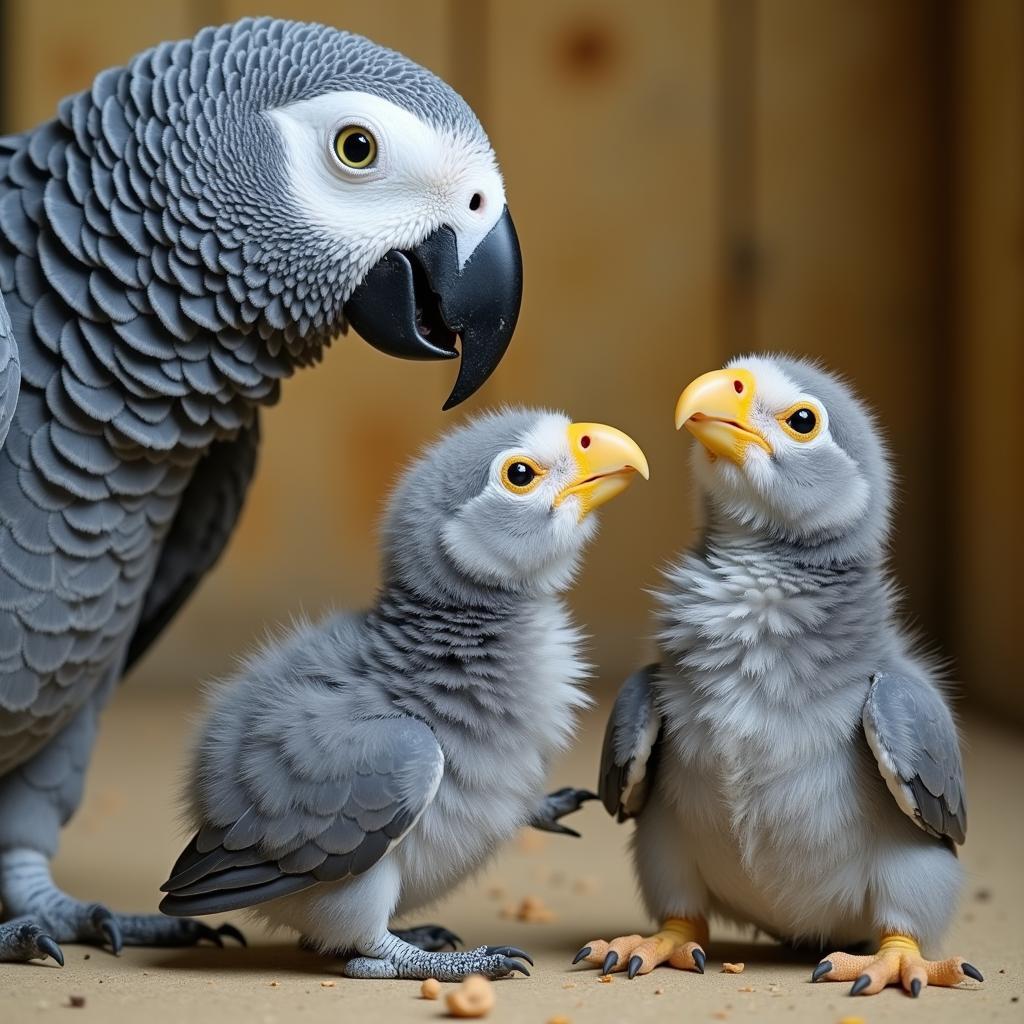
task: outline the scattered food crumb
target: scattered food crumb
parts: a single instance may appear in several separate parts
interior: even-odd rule
[[[658,988],[654,989],[654,994],[657,995],[663,995],[664,993],[664,989],[662,988]]]
[[[720,1020],[724,1021],[729,1019],[729,1015],[727,1012],[719,1010],[712,1013],[712,1018],[716,1020]]]
[[[842,1017],[838,1024],[866,1024],[864,1018],[855,1016]]]
[[[280,986],[280,982],[275,980],[269,983],[270,987],[278,987]]]
[[[613,979],[609,973],[604,975],[600,975],[597,980],[601,983],[608,984],[612,983]]]
[[[515,919],[528,923],[549,923],[556,920],[556,915],[544,902],[539,896],[528,895],[518,904],[508,904],[502,909],[501,916]]]
[[[572,1024],[569,1017],[562,1015],[558,1015],[548,1019],[546,1024]]]
[[[481,975],[470,975],[464,980],[459,988],[449,993],[446,998],[447,1007],[451,1016],[461,1018],[477,1018],[486,1016],[493,1008],[496,1002],[495,990],[491,982]]]
[[[442,989],[440,982],[434,978],[428,978],[422,982],[420,992],[422,999],[433,1000],[438,999]]]
[[[990,889],[982,887],[976,890],[974,894],[974,899],[979,902],[989,902],[992,898],[992,893]]]
[[[563,983],[562,988],[565,989],[573,989],[577,986],[575,982],[568,981]]]
[[[737,963],[727,962],[723,962],[721,971],[722,973],[735,974],[739,974],[743,972],[745,968],[745,963],[741,962]]]
[[[69,996],[69,1007],[74,1008],[83,1008],[86,1004],[86,997],[83,995],[76,995],[74,994]]]
[[[740,988],[737,991],[751,993],[756,991],[756,989],[748,985]]]
[[[83,960],[88,960],[92,957],[90,953],[86,953],[83,957]]]
[[[333,980],[324,980],[320,982],[321,988],[332,988],[336,986],[336,982]]]

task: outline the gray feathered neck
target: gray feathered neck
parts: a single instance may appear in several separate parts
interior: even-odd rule
[[[380,95],[441,126],[480,125],[460,97],[440,80],[400,55],[347,33],[322,26],[263,18],[203,30],[190,40],[163,43],[95,79],[92,88],[62,101],[57,119],[0,146],[11,180],[23,189],[9,193],[0,212],[6,235],[22,257],[20,288],[31,307],[32,326],[45,347],[64,361],[69,408],[100,425],[120,450],[200,449],[252,422],[254,403],[271,403],[293,367],[318,360],[327,341],[344,325],[343,304],[358,281],[346,248],[309,224],[290,199],[283,148],[264,110],[343,88]],[[37,374],[44,387],[50,374]]]

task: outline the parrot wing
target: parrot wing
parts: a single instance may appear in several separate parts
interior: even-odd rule
[[[444,756],[429,726],[415,718],[395,716],[331,725],[329,736],[317,729],[316,723],[305,720],[300,728],[283,728],[276,741],[262,740],[251,745],[229,784],[250,802],[237,819],[222,826],[204,825],[184,850],[161,889],[168,894],[159,907],[165,914],[181,916],[236,910],[296,892],[324,881],[337,881],[361,874],[374,865],[412,828],[435,795],[443,773]]]
[[[652,664],[632,674],[623,685],[615,702],[605,733],[600,767],[599,794],[605,808],[621,822],[638,814],[643,807],[654,771],[656,748],[661,729],[661,718],[655,706],[653,679],[660,666]]]
[[[863,712],[864,731],[881,773],[901,809],[922,829],[932,835],[963,844],[966,832],[966,813],[963,772],[956,729],[952,716],[941,695],[934,687],[918,679],[896,674],[877,674],[873,678]]]
[[[2,294],[0,294],[0,448],[2,448],[12,421],[20,390],[20,366],[16,341]]]
[[[258,420],[232,440],[215,442],[197,465],[163,544],[156,570],[145,596],[144,606],[129,647],[125,668],[126,673],[160,635],[223,552],[238,520],[255,469],[259,435]]]

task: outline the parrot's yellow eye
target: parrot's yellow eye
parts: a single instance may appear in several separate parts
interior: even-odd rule
[[[337,134],[334,141],[334,150],[339,160],[346,166],[353,169],[364,169],[372,165],[376,159],[378,150],[376,141],[372,133],[360,126],[351,125],[341,129]]]
[[[801,402],[787,410],[778,417],[779,423],[789,436],[800,442],[808,442],[817,437],[821,430],[821,417],[819,413],[813,406],[806,402]]]
[[[539,483],[544,471],[532,460],[523,456],[513,456],[504,462],[501,472],[501,483],[509,491],[515,494],[521,494],[530,493]]]

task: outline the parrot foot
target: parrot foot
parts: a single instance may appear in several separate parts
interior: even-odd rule
[[[449,948],[454,951],[462,941],[460,937],[448,929],[438,924],[426,924],[402,930],[398,929],[390,930],[393,936],[425,952],[438,952]],[[353,954],[351,949],[328,950],[324,952],[317,941],[303,934],[298,941],[301,949],[347,960]]]
[[[630,979],[648,973],[663,962],[675,968],[704,974],[706,956],[702,943],[707,942],[707,926],[703,919],[668,918],[660,932],[648,937],[636,934],[616,938],[609,942],[599,939],[590,941],[580,949],[573,960],[574,965],[583,961],[600,966],[603,975],[625,970]]]
[[[393,946],[389,942],[381,951],[383,956],[360,956],[347,961],[344,974],[351,978],[374,979],[390,979],[397,978],[421,980],[432,978],[445,982],[461,980],[471,974],[479,974],[493,980],[506,977],[517,971],[528,976],[530,971],[519,961],[524,960],[532,964],[532,960],[524,951],[508,946],[482,946],[466,952],[426,952],[398,939]]]
[[[47,943],[52,943],[59,953],[58,943],[86,943],[109,947],[115,955],[125,946],[189,946],[206,940],[222,946],[224,937],[230,937],[244,944],[244,938],[233,926],[224,925],[217,929],[194,920],[169,918],[159,914],[145,915],[116,914],[101,904],[82,902],[71,897],[53,883],[46,857],[36,850],[14,849],[0,853],[0,901],[13,918],[5,927],[31,925],[39,931],[36,941],[47,954],[61,961]]]
[[[921,955],[917,942],[909,936],[890,934],[883,937],[877,953],[873,955],[859,956],[841,952],[831,954],[815,966],[811,981],[852,981],[850,995],[874,995],[890,985],[900,985],[915,998],[930,984],[946,987],[954,986],[968,978],[983,982],[981,972],[958,956],[939,961],[925,960]]]
[[[573,829],[560,823],[561,818],[578,810],[586,801],[598,799],[598,795],[590,791],[569,787],[565,787],[546,795],[529,823],[532,827],[545,831],[577,837],[581,834]]]
[[[393,929],[393,934],[404,941],[426,952],[439,952],[448,949],[455,950],[463,943],[460,937],[448,929],[438,924],[427,924],[405,929]]]
[[[53,938],[45,933],[41,927],[29,918],[23,917],[0,924],[0,962],[25,962],[35,959],[51,958],[60,966],[64,966],[64,957],[61,948]]]

